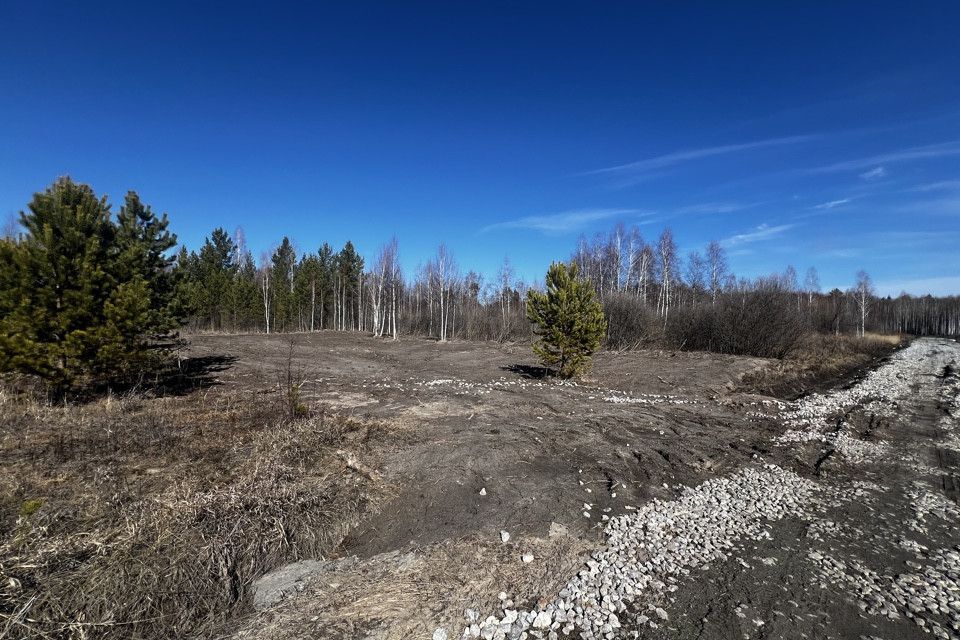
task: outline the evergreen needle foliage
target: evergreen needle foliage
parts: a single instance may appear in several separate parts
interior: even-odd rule
[[[179,320],[172,303],[175,288],[168,253],[177,240],[167,229],[167,215],[158,217],[131,191],[114,221],[106,198],[98,198],[90,187],[62,177],[44,192],[36,194],[19,220],[23,231],[17,236],[0,241],[0,372],[20,372],[40,377],[59,393],[84,384],[130,384],[155,363],[160,355],[159,340],[168,336]]]
[[[532,348],[546,366],[556,367],[560,377],[567,378],[582,374],[588,369],[590,356],[598,349],[605,334],[607,326],[602,307],[590,283],[580,278],[576,265],[568,266],[562,263],[553,263],[549,269],[546,278],[546,292],[529,290],[527,300],[527,317],[534,325],[534,332],[537,338]]]

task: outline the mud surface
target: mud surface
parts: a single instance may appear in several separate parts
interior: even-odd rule
[[[680,353],[601,354],[590,378],[576,385],[541,379],[527,348],[404,340],[394,344],[342,334],[296,336],[291,368],[302,374],[304,398],[365,420],[387,421],[404,429],[395,445],[376,450],[364,464],[376,470],[394,494],[387,507],[367,518],[343,543],[336,556],[358,558],[344,569],[299,578],[298,594],[242,622],[236,637],[429,638],[487,637],[800,638],[875,638],[960,637],[958,470],[958,343],[921,339],[865,379],[791,403],[735,391],[743,376],[769,364],[763,360]],[[194,337],[190,356],[232,355],[237,363],[220,374],[220,383],[258,390],[285,371],[290,350],[284,336]],[[593,600],[587,588],[568,609],[557,601],[587,567],[602,577],[605,567],[583,564],[599,553],[621,572],[611,548],[626,544],[625,551],[650,572],[635,574],[628,599],[618,592]],[[719,486],[723,513],[703,516],[721,528],[682,530],[664,524],[641,556],[632,545],[680,504],[713,504]],[[617,623],[592,626],[593,607],[608,606]],[[695,551],[703,538],[716,544],[717,556]]]

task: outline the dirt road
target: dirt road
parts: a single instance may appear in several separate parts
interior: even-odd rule
[[[957,508],[960,344],[944,340],[920,340],[850,387],[788,403],[732,391],[740,376],[766,364],[762,361],[691,354],[604,354],[592,379],[576,386],[534,379],[525,349],[478,345],[435,345],[416,340],[394,345],[337,336],[309,337],[297,344],[295,362],[307,374],[306,394],[362,419],[390,423],[401,434],[394,448],[367,451],[365,463],[379,470],[394,496],[344,541],[339,556],[298,576],[287,597],[244,621],[236,637],[503,638],[875,638],[960,637],[960,513]],[[222,375],[224,384],[244,385],[274,377],[286,354],[281,340],[206,338],[195,341],[195,354],[236,351],[241,361]]]
[[[920,340],[852,389],[807,398],[781,414],[789,429],[777,439],[782,447],[795,454],[803,469],[813,467],[812,488],[801,510],[768,525],[765,536],[743,536],[735,552],[720,562],[704,565],[679,584],[664,606],[671,620],[658,628],[639,627],[640,638],[915,638],[929,634],[942,638],[960,638],[960,512],[956,504],[960,424],[960,345],[953,341]]]

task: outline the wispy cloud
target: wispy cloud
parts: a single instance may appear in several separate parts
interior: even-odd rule
[[[633,162],[588,171],[582,175],[597,175],[601,174],[641,176],[648,173],[692,161],[767,147],[795,144],[808,141],[816,137],[815,135],[800,135],[796,136],[773,138],[741,143],[674,151],[670,153]]]
[[[878,166],[865,172],[860,174],[861,178],[868,181],[879,179],[885,177],[888,173],[884,166]]]
[[[581,230],[596,222],[623,216],[634,216],[651,213],[635,209],[583,209],[544,215],[527,216],[489,225],[481,229],[481,233],[486,233],[491,231],[509,229],[521,229],[532,230],[547,234],[564,234]]]
[[[796,224],[787,224],[771,226],[764,223],[745,233],[737,234],[721,240],[721,245],[726,248],[737,247],[742,245],[765,240],[780,236],[787,231],[797,226]]]
[[[946,180],[937,182],[922,184],[912,189],[909,191],[925,192],[945,190],[960,190],[960,180]]]
[[[952,141],[943,143],[914,147],[878,155],[839,162],[810,169],[806,173],[830,173],[865,169],[871,167],[895,163],[960,155],[960,141]]]
[[[922,199],[896,206],[890,210],[903,214],[951,215],[952,216],[960,214],[960,196],[951,196],[947,197],[942,197],[930,199]]]
[[[859,258],[863,253],[862,249],[856,248],[844,248],[842,249],[832,249],[820,252],[816,255],[824,257],[843,259]]]
[[[923,248],[929,248],[944,245],[953,247],[960,237],[960,231],[946,230],[942,229],[935,231],[900,230],[874,232],[867,236],[876,246],[880,246],[886,249]]]
[[[700,214],[729,213],[748,208],[755,205],[750,204],[722,203],[711,202],[706,203],[682,206],[677,208],[671,212],[675,215],[683,215]]]
[[[835,208],[851,202],[852,198],[844,198],[825,202],[814,206],[813,205],[812,209],[819,210],[826,210]]]

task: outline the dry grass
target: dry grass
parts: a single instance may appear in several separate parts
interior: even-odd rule
[[[349,528],[384,495],[385,488],[346,468],[336,449],[347,449],[361,458],[369,455],[369,443],[380,436],[380,427],[324,414],[293,422],[281,418],[280,395],[271,391],[255,397],[215,390],[177,398],[109,398],[83,406],[51,407],[7,393],[0,394],[0,466],[5,470],[0,488],[0,637],[125,638],[213,637],[228,618],[247,609],[251,581],[281,564],[305,557],[321,557],[339,544]]]
[[[904,343],[904,339],[899,335],[869,334],[862,338],[848,335],[808,334],[790,355],[772,367],[765,368],[745,377],[741,386],[746,390],[759,392],[778,397],[791,398],[799,394],[840,383],[846,377],[853,375],[878,359],[887,356]]]
[[[867,332],[862,340],[885,343],[890,345],[897,346],[903,342],[904,338],[899,334],[886,334]]]
[[[591,544],[578,538],[563,535],[549,539],[526,537],[502,545],[494,535],[445,542],[407,553],[393,552],[380,555],[344,570],[320,574],[311,579],[303,593],[251,618],[234,636],[238,640],[291,640],[302,638],[350,639],[373,636],[379,640],[405,640],[409,638],[430,638],[438,624],[444,626],[453,638],[458,637],[464,625],[464,608],[475,608],[483,618],[498,611],[497,594],[503,589],[514,599],[517,607],[546,603],[582,565]],[[520,560],[521,553],[530,551],[536,560],[528,565]]]

